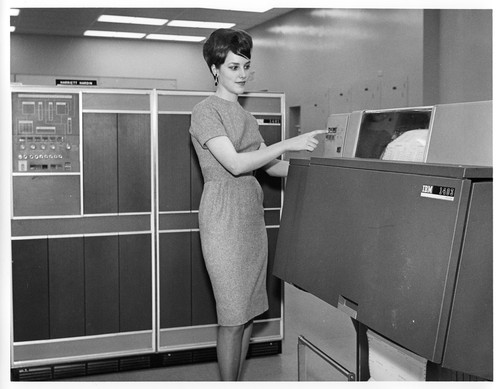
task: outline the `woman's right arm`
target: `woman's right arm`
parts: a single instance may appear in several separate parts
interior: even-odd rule
[[[326,133],[328,130],[316,130],[304,134],[275,143],[266,147],[262,147],[255,151],[238,153],[227,136],[222,136],[214,137],[206,142],[207,147],[217,160],[233,175],[238,175],[252,171],[262,167],[283,154],[288,151],[300,151],[305,150],[312,151],[318,146],[318,141],[315,136]]]

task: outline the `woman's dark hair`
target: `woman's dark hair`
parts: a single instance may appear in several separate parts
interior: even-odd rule
[[[210,70],[212,65],[214,65],[218,68],[225,62],[227,55],[230,51],[237,55],[250,59],[253,45],[252,39],[250,35],[244,31],[232,29],[218,29],[212,33],[203,46],[203,56]]]

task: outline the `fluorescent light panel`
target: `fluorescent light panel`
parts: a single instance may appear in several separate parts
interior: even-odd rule
[[[11,33],[15,31],[16,27],[14,26],[10,26],[10,31]]]
[[[168,23],[168,26],[175,27],[201,28],[213,29],[224,28],[230,28],[236,25],[234,23],[230,23],[208,22],[200,21],[178,20],[173,20]]]
[[[199,42],[205,39],[205,37],[201,36],[190,36],[178,35],[158,34],[149,34],[146,38],[146,39],[157,40],[180,41],[187,42]]]
[[[213,9],[220,9],[233,11],[252,12],[263,13],[268,11],[272,9],[272,7],[263,6],[259,4],[257,4],[258,3],[257,1],[255,5],[249,6],[239,6],[235,5],[221,6],[215,6],[203,5],[202,8]]]
[[[163,25],[168,22],[168,19],[149,18],[141,17],[117,16],[119,15],[101,15],[98,19],[99,22],[119,23],[126,24],[154,25],[158,26]]]
[[[142,39],[145,35],[146,34],[142,33],[122,32],[108,31],[88,30],[84,32],[85,37],[86,36],[101,37],[122,38]]]
[[[18,16],[20,12],[20,10],[19,9],[11,8],[10,11],[10,16]]]

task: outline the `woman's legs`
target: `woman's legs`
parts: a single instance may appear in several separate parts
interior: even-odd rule
[[[235,381],[237,378],[239,367],[242,338],[244,330],[244,325],[237,326],[218,326],[217,343],[217,356],[222,381]]]
[[[245,324],[244,329],[242,340],[241,354],[240,357],[239,369],[237,379],[240,380],[241,376],[241,374],[248,351],[250,339],[252,334],[253,324],[253,320],[252,320]]]
[[[222,381],[236,381],[239,377],[247,354],[252,328],[253,321],[251,321],[244,325],[232,326],[218,326],[217,343],[217,351],[218,363]]]

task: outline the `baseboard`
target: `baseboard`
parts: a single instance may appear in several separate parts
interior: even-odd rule
[[[23,368],[11,369],[11,381],[41,381],[62,380],[70,378],[103,374],[115,373],[125,371],[172,366],[178,365],[211,362],[217,360],[215,347],[208,348],[157,353],[145,355],[88,361],[83,361],[67,364],[61,363],[61,364]],[[259,357],[278,354],[282,352],[282,341],[271,341],[273,342],[252,343],[249,347],[248,358]]]

